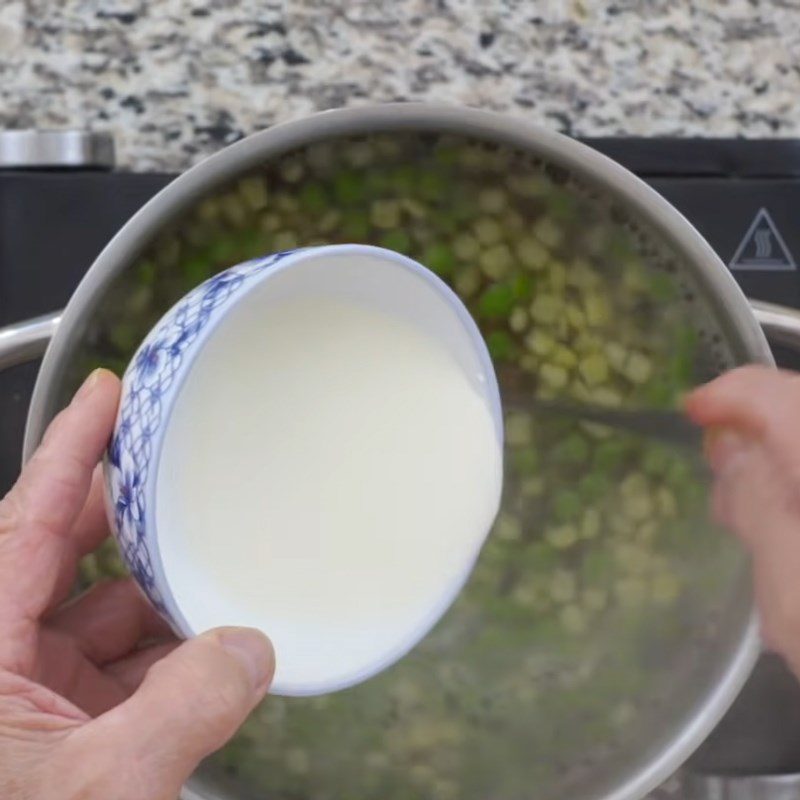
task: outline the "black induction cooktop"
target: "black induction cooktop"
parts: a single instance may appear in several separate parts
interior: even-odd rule
[[[703,234],[750,298],[800,307],[800,140],[661,139],[607,138],[585,141],[635,172],[682,212]],[[45,168],[31,163],[24,168],[0,169],[0,326],[61,308],[97,254],[119,228],[144,203],[175,176],[169,174],[125,172],[94,164],[82,166],[71,163],[68,168]],[[777,659],[763,659],[740,701],[694,760],[699,769],[741,772],[800,772],[800,688]],[[25,415],[39,363],[18,366],[0,375],[0,495],[8,488],[18,472]],[[800,369],[800,357],[776,347],[776,356],[782,365]]]

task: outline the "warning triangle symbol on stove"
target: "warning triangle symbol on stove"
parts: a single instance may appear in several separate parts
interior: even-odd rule
[[[766,208],[761,207],[739,245],[729,264],[732,270],[788,271],[797,269],[794,259]]]

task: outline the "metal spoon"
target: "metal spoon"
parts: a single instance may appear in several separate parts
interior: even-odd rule
[[[533,397],[525,399],[524,406],[537,412],[565,416],[633,433],[672,445],[697,449],[701,447],[703,434],[702,429],[690,422],[680,411],[672,410],[630,409],[608,408],[586,403],[564,400],[546,400]]]

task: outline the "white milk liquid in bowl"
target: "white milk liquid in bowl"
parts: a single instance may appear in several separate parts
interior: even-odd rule
[[[233,624],[259,627],[273,639],[277,658],[274,693],[311,694],[349,686],[385,668],[415,645],[447,609],[466,579],[499,507],[502,479],[502,442],[484,376],[468,351],[462,320],[420,276],[392,264],[390,292],[360,275],[384,266],[352,258],[348,263],[304,263],[251,290],[203,346],[173,407],[159,465],[156,508],[160,552],[174,597],[192,631]],[[435,310],[447,320],[422,324],[405,308],[417,293],[417,310]],[[338,291],[337,271],[360,285],[356,291]]]

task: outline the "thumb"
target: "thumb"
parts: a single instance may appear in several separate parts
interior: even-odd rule
[[[140,687],[131,698],[88,725],[86,733],[96,738],[102,749],[120,753],[124,763],[135,763],[137,772],[153,790],[147,797],[173,797],[203,758],[223,745],[234,733],[254,707],[265,695],[274,674],[274,654],[270,641],[260,631],[244,628],[219,628],[189,640],[151,667]]]

